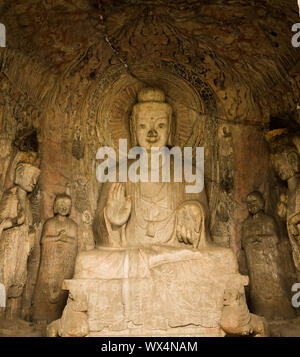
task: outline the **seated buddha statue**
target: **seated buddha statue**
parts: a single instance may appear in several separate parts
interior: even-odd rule
[[[205,190],[198,193],[186,193],[186,182],[177,182],[172,175],[170,182],[165,182],[160,178],[159,182],[105,182],[102,186],[94,221],[94,230],[96,246],[93,250],[82,252],[77,257],[73,280],[65,280],[63,287],[69,291],[69,300],[61,318],[48,326],[48,335],[75,336],[172,336],[224,336],[226,332],[246,334],[255,332],[259,335],[265,335],[264,322],[254,323],[242,292],[248,280],[239,274],[236,257],[230,249],[215,246],[211,241],[207,224],[208,205]],[[138,94],[138,101],[133,107],[130,123],[130,128],[132,144],[144,148],[151,164],[152,148],[172,147],[172,128],[174,124],[172,108],[166,101],[164,91],[152,88],[144,88]],[[230,306],[225,290],[229,291],[234,306]],[[175,165],[172,159],[171,168]],[[160,168],[164,164],[161,159]],[[225,306],[226,314],[222,314]],[[254,325],[259,326],[256,331]]]

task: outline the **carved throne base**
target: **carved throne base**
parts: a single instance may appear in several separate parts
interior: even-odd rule
[[[164,250],[127,249],[112,250],[105,248],[100,254],[99,250],[82,253],[77,262],[78,269],[74,279],[64,281],[63,288],[69,291],[69,299],[61,319],[56,321],[58,334],[62,336],[212,336],[217,337],[225,335],[220,326],[224,304],[224,294],[226,286],[241,279],[241,275],[237,273],[237,267],[231,251],[220,248],[215,250],[197,251],[190,249],[181,250],[169,249]],[[110,264],[109,272],[103,268],[106,263],[105,254],[109,255],[112,264],[111,256],[112,252],[119,269],[115,271],[115,278]],[[112,278],[96,279],[102,274],[103,278],[108,274]]]

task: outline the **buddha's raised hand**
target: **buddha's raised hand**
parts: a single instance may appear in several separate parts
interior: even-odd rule
[[[179,242],[196,246],[199,239],[199,233],[201,221],[201,216],[202,212],[200,208],[196,203],[192,202],[186,202],[181,206],[177,209],[176,220],[176,235]]]
[[[111,224],[118,226],[121,226],[126,223],[130,215],[131,209],[131,198],[125,195],[125,187],[123,183],[113,183],[110,189],[106,206],[106,215]]]

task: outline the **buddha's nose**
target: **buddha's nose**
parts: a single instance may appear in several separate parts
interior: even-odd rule
[[[157,137],[158,134],[156,130],[154,129],[150,129],[148,132],[147,136],[150,137]]]

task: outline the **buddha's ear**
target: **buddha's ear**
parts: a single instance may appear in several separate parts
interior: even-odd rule
[[[167,145],[171,147],[172,145],[172,134],[170,131],[169,133]]]
[[[16,169],[16,173],[17,175],[22,177],[24,173],[24,167],[21,163],[20,165],[18,165]]]
[[[293,151],[288,154],[288,161],[290,165],[294,168],[298,170],[299,164],[299,157],[297,153],[298,152]]]
[[[174,117],[172,111],[171,114],[169,116],[169,130],[168,143],[167,141],[168,146],[173,146],[173,142],[174,136],[173,134],[174,130]]]

